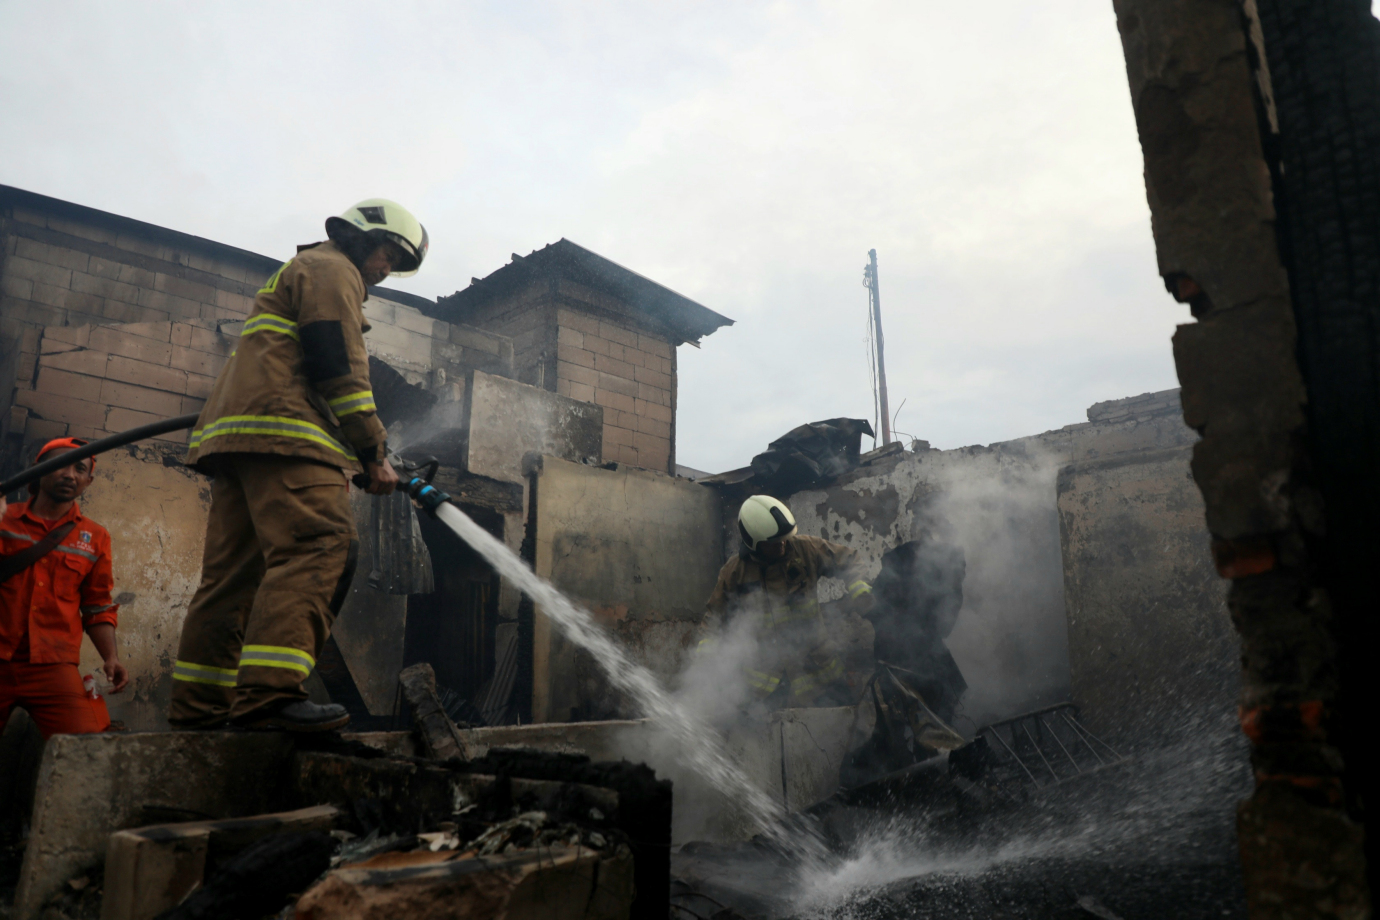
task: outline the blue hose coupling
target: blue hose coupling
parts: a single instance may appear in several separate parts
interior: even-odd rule
[[[412,477],[406,485],[407,492],[421,507],[425,511],[433,517],[437,517],[437,508],[451,500],[449,494],[436,488],[420,477]]]

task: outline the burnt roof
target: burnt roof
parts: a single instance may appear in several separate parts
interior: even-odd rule
[[[672,290],[566,239],[562,238],[524,257],[514,253],[511,262],[482,279],[474,278],[470,286],[447,297],[438,298],[433,317],[451,322],[473,323],[473,311],[494,299],[507,295],[540,280],[561,279],[573,281],[614,297],[628,306],[630,314],[652,327],[664,331],[672,340],[696,343],[700,338],[735,322]]]

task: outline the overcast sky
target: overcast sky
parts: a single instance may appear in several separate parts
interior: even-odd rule
[[[777,3],[732,0],[520,3],[28,3],[0,0],[0,181],[281,258],[321,235],[322,218],[368,196],[392,197],[414,210],[431,231],[432,254],[420,275],[391,285],[428,297],[449,294],[522,254],[566,236],[737,321],[680,354],[678,461],[714,472],[744,464],[774,438],[799,423],[842,415],[872,417],[862,270],[869,247],[879,252],[889,391],[899,430],[946,448],[1004,440],[1082,421],[1088,404],[1176,386],[1168,337],[1189,314],[1166,295],[1157,275],[1135,130],[1111,0]]]

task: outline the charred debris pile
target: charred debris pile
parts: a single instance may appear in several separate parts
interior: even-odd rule
[[[44,908],[44,920],[245,920],[274,917],[320,920],[374,920],[460,916],[597,920],[666,917],[670,883],[671,785],[640,763],[592,763],[588,756],[499,747],[476,756],[439,704],[430,665],[418,665],[402,673],[402,688],[413,713],[415,746],[424,756],[397,753],[336,734],[298,736],[285,783],[298,809],[248,818],[160,823],[113,834],[103,870],[71,880]]]

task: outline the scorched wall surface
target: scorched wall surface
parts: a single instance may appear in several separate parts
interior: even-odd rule
[[[545,457],[536,481],[536,572],[591,610],[600,624],[614,633],[633,658],[667,679],[679,671],[686,649],[696,640],[706,603],[721,564],[719,554],[721,509],[719,496],[711,489],[660,473],[624,468],[614,471]],[[534,641],[534,720],[539,722],[612,717],[618,703],[590,661],[538,613]]]

